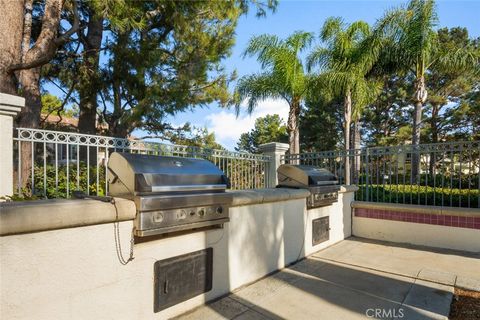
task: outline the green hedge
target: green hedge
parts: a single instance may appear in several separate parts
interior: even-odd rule
[[[97,195],[97,166],[90,166],[89,179],[87,175],[87,165],[82,162],[79,166],[79,186],[77,189],[77,164],[72,164],[68,166],[68,184],[67,181],[67,165],[58,165],[58,182],[56,185],[56,171],[54,165],[46,165],[46,198],[67,198],[67,184],[69,188],[69,196],[71,197],[73,191],[78,190],[86,192],[89,190],[90,194]],[[35,165],[34,170],[34,188],[32,191],[31,177],[28,178],[27,184],[23,189],[21,193],[13,196],[11,200],[28,200],[45,198],[44,191],[44,167],[39,165]],[[98,170],[99,176],[98,195],[105,195],[105,169],[102,165]]]
[[[370,185],[368,189],[368,201],[376,202],[399,203],[441,206],[443,201],[443,206],[462,207],[466,207],[479,208],[479,199],[480,193],[479,189],[440,188],[436,188],[428,186],[408,185],[391,185]],[[356,194],[356,199],[366,201],[366,185],[359,185],[359,189]]]
[[[437,175],[423,174],[419,174],[419,184],[422,186],[428,185],[427,186],[439,188],[453,188],[466,189],[470,184],[470,189],[479,189],[479,173],[474,174],[463,174],[460,176],[457,174],[435,174]],[[386,174],[384,175],[380,172],[378,173],[374,171],[369,174],[369,182],[371,183],[380,185],[385,178],[385,184],[401,184],[405,182],[406,185],[410,186],[410,182],[411,178],[410,173],[404,175],[400,173],[397,175],[390,175]],[[360,184],[365,183],[366,179],[366,176],[363,172],[359,177]]]

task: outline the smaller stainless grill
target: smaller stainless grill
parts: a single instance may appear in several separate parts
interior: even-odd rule
[[[109,187],[109,195],[135,200],[137,211],[135,222],[135,236],[147,236],[212,226],[219,226],[229,221],[228,207],[232,201],[232,196],[225,192],[228,184],[228,180],[224,173],[211,162],[201,159],[122,153],[114,153],[110,157],[108,165]]]
[[[307,189],[312,193],[307,199],[307,208],[313,208],[330,205],[338,200],[338,192],[340,188],[338,185],[338,180],[336,176],[327,170],[312,166],[283,164],[277,169],[278,177],[278,187],[299,188]]]

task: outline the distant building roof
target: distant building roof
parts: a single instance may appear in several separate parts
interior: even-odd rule
[[[60,127],[69,127],[73,129],[77,129],[79,120],[77,118],[65,116],[61,116],[54,114],[42,114],[41,117],[41,122],[43,123],[43,127],[53,126]],[[108,129],[108,124],[104,123],[100,124],[99,125],[97,121],[97,129],[101,130],[105,130]]]
[[[42,114],[41,117],[41,121],[45,123],[64,126],[71,126],[77,128],[78,126],[78,120],[77,118],[62,116],[51,114]]]

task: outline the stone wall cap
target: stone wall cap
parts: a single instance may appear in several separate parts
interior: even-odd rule
[[[289,145],[285,143],[273,142],[269,142],[271,143],[267,143],[259,145],[259,150],[264,153],[265,152],[284,152],[288,150],[289,149]]]
[[[371,202],[361,201],[354,201],[350,204],[352,208],[374,209],[379,210],[385,210],[403,212],[415,213],[422,214],[445,215],[463,216],[470,217],[480,217],[480,208],[449,207],[423,205],[406,204],[392,203]]]
[[[0,236],[44,231],[109,223],[119,221],[134,220],[136,213],[136,208],[134,202],[130,200],[119,198],[115,198],[115,207],[113,204],[94,200],[66,199],[44,200],[13,202],[6,202],[0,203]],[[116,217],[118,213],[118,220]]]
[[[355,192],[359,190],[359,187],[355,185],[341,185],[340,188],[339,193],[342,193]]]
[[[20,96],[2,93],[0,93],[0,105],[12,106],[17,107],[24,107],[25,103],[25,98]]]
[[[25,98],[19,96],[2,93],[0,93],[0,114],[14,116],[18,114],[25,105]]]
[[[260,189],[238,190],[227,191],[233,195],[233,200],[232,207],[273,202],[288,201],[288,200],[303,199],[307,198],[311,192],[306,189],[277,188],[276,188],[264,188]]]
[[[121,221],[134,220],[136,213],[136,207],[134,201],[120,198],[115,198],[116,207],[110,203],[93,200],[79,199],[58,199],[0,203],[0,236],[4,236],[45,231],[110,223]],[[310,192],[306,189],[274,188],[263,188],[265,189],[233,190],[226,191],[233,195],[232,207],[257,204],[303,199],[309,196]]]

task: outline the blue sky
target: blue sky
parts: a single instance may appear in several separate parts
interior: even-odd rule
[[[294,31],[299,30],[318,32],[325,19],[331,16],[341,16],[347,22],[362,20],[372,24],[381,17],[385,10],[406,2],[393,0],[389,1],[367,1],[357,0],[343,1],[339,0],[335,1],[320,0],[302,1],[291,0],[286,2],[281,0],[276,13],[270,14],[265,18],[256,18],[253,11],[249,14],[240,18],[237,29],[236,43],[231,56],[223,62],[228,71],[236,70],[239,77],[261,70],[258,64],[254,59],[243,59],[241,55],[248,41],[252,36],[265,33],[274,34],[280,37],[286,37]],[[288,108],[285,102],[269,100],[259,105],[257,110],[250,116],[243,111],[237,119],[233,109],[223,109],[213,104],[207,108],[196,108],[192,111],[184,112],[169,118],[170,122],[178,125],[189,122],[198,127],[205,127],[214,132],[219,142],[228,149],[233,149],[241,133],[252,129],[255,118],[268,114],[277,113],[286,120]],[[458,26],[467,27],[471,37],[480,37],[480,1],[441,0],[437,2],[439,21],[439,27],[453,27]],[[145,133],[136,131],[134,135],[141,136]],[[57,94],[57,90],[52,90],[52,93]],[[48,85],[47,90],[52,88]]]

